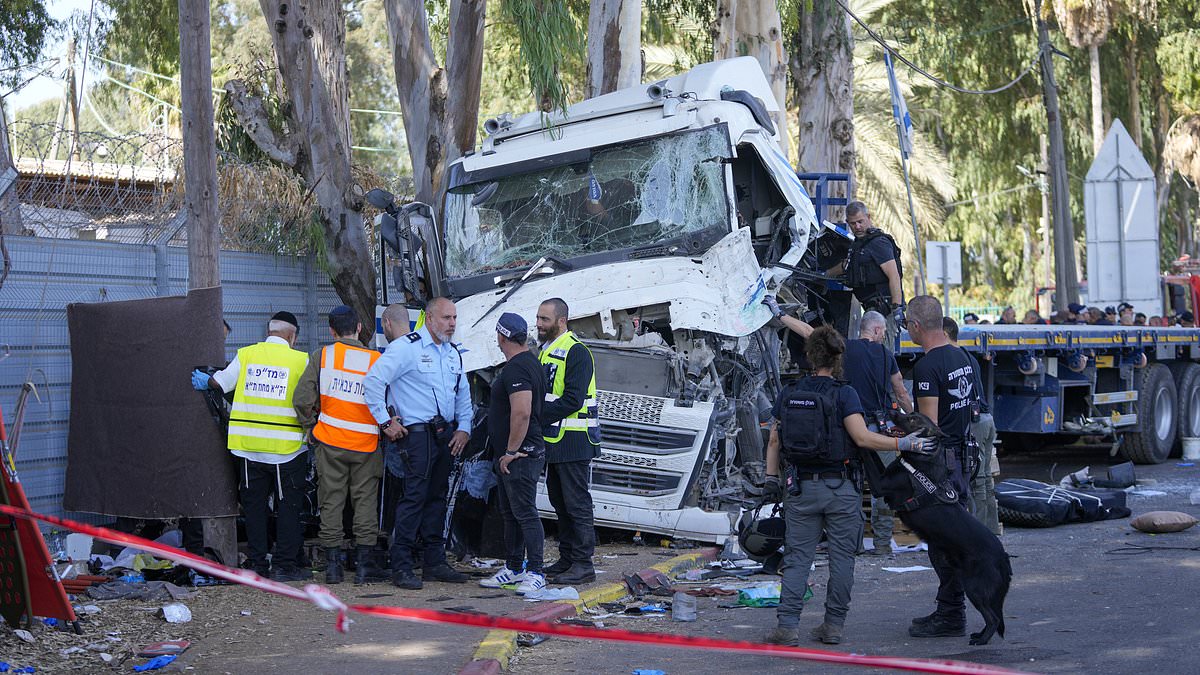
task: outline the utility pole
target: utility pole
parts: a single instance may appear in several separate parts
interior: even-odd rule
[[[1044,286],[1048,287],[1054,285],[1051,245],[1052,239],[1051,235],[1052,223],[1051,216],[1050,195],[1048,187],[1049,175],[1048,140],[1046,134],[1041,134],[1039,138],[1040,150],[1040,163],[1037,170],[1042,207],[1041,216],[1043,231],[1043,241],[1042,254],[1045,270]]]
[[[184,151],[185,207],[187,221],[189,289],[220,287],[219,255],[220,231],[211,66],[210,5],[208,0],[179,0],[181,115]],[[218,552],[227,565],[237,561],[236,520],[233,516],[203,519],[204,543]]]
[[[1053,217],[1056,279],[1055,310],[1065,310],[1068,304],[1080,301],[1074,254],[1074,240],[1069,203],[1069,189],[1057,88],[1052,59],[1055,51],[1050,42],[1048,29],[1041,12],[1042,0],[1035,0],[1034,7],[1038,35],[1044,102],[1047,114],[1049,147],[1049,170],[1052,213]]]

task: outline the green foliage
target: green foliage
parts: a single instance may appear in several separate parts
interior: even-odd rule
[[[557,109],[565,112],[570,94],[561,74],[566,69],[572,54],[577,55],[584,51],[583,32],[578,20],[566,3],[553,0],[502,0],[500,4],[501,13],[515,26],[519,41],[521,58],[525,65],[531,93],[542,113]]]
[[[47,13],[43,0],[4,0],[0,5],[0,88],[5,89],[16,86],[23,78],[18,70],[37,61],[47,40],[52,36],[58,25]]]
[[[1187,29],[1164,37],[1158,46],[1158,62],[1163,75],[1163,85],[1173,98],[1182,111],[1194,113],[1200,112],[1200,29]]]

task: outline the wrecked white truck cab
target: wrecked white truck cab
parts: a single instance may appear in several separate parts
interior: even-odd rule
[[[783,348],[763,299],[810,259],[809,242],[818,227],[812,203],[778,148],[779,139],[768,115],[776,105],[757,60],[740,58],[701,65],[679,76],[581,102],[547,119],[539,113],[488,120],[482,149],[452,164],[440,244],[410,258],[429,265],[430,289],[456,299],[465,368],[476,376],[477,401],[484,404],[494,368],[505,360],[495,344],[493,325],[502,311],[519,313],[532,325],[542,300],[559,296],[570,306],[570,327],[594,353],[602,434],[601,453],[592,466],[596,524],[721,543],[731,534],[738,511],[757,495],[763,479],[765,441],[761,425],[778,390]],[[538,504],[546,517],[554,517],[543,487]]]

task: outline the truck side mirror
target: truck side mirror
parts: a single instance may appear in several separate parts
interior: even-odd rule
[[[367,202],[373,206],[390,214],[394,214],[396,210],[394,203],[394,195],[388,191],[378,188],[374,188],[366,193],[365,198]]]

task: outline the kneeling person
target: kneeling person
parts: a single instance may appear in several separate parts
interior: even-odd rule
[[[786,529],[781,601],[777,611],[778,627],[765,638],[769,643],[793,646],[799,644],[799,622],[810,569],[823,531],[827,533],[830,571],[823,622],[811,632],[813,638],[827,644],[840,644],[853,584],[854,565],[863,525],[860,463],[858,458],[860,449],[873,451],[920,450],[928,443],[914,434],[901,440],[868,431],[861,403],[855,390],[834,378],[840,375],[845,342],[833,328],[824,326],[815,330],[807,341],[807,355],[816,373],[785,388],[773,410],[774,417],[767,449],[767,491],[771,496],[784,498]],[[787,481],[781,481],[781,457],[787,461]]]
[[[516,592],[522,595],[540,590],[546,586],[543,568],[544,532],[536,504],[537,484],[546,462],[542,428],[540,418],[546,387],[541,365],[527,347],[528,324],[521,316],[511,313],[503,313],[496,326],[498,346],[506,357],[506,364],[492,384],[488,422],[490,444],[500,485],[499,504],[504,523],[506,566],[491,577],[480,582],[481,586],[494,588],[517,583]]]

